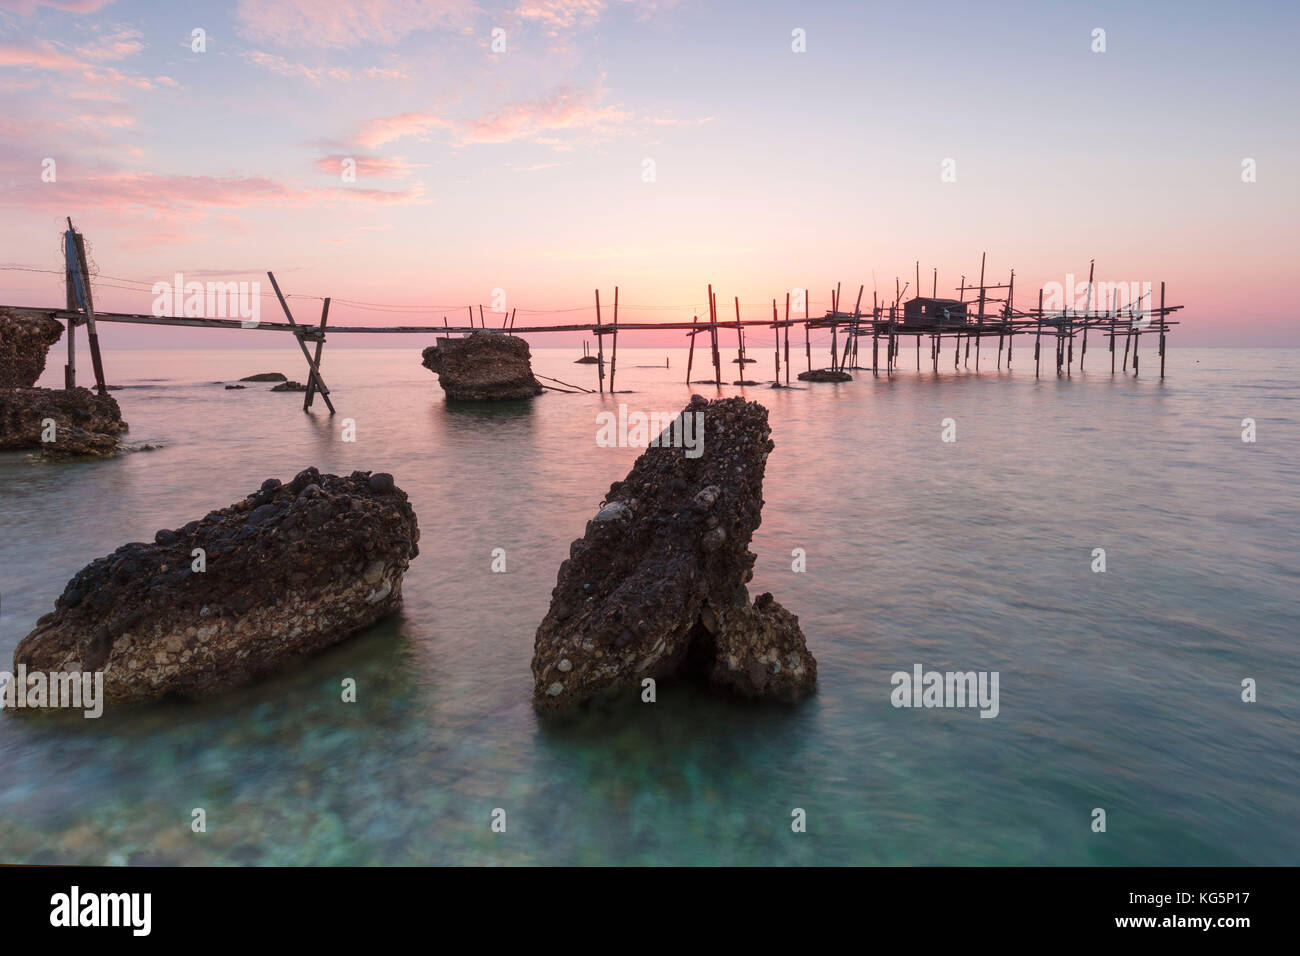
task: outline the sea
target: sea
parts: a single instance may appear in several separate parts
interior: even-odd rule
[[[389,471],[411,498],[422,534],[398,614],[269,680],[210,699],[106,710],[102,717],[0,713],[0,863],[118,865],[1280,865],[1300,863],[1300,388],[1300,349],[1169,349],[1166,379],[1148,346],[1139,375],[1110,372],[1109,356],[1094,344],[1081,371],[1035,375],[1031,348],[1018,344],[1010,370],[986,343],[979,372],[902,349],[897,373],[774,389],[772,348],[751,347],[750,386],[687,385],[685,348],[620,348],[615,394],[550,391],[527,403],[449,405],[415,343],[399,348],[352,348],[333,342],[322,367],[337,414],[259,382],[231,391],[221,384],[267,370],[306,380],[298,349],[107,351],[106,369],[137,450],[112,460],[53,464],[0,452],[0,670],[77,570],[96,558],[244,498],[269,476],[287,480],[302,469]],[[598,443],[601,412],[678,412],[693,394],[742,396],[767,407],[772,433],[751,596],[768,590],[798,618],[820,669],[816,693],[796,706],[718,698],[695,684],[661,683],[655,700],[545,721],[532,708],[531,650],[562,560],[642,449]],[[921,671],[997,673],[997,716],[973,707],[897,707],[898,675]],[[534,368],[551,383],[597,389],[597,370],[574,348],[534,348]],[[731,349],[722,359],[726,381],[741,378]],[[801,342],[790,352],[796,373],[808,365]],[[701,349],[693,377],[712,377]]]

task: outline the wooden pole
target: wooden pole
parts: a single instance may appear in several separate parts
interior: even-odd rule
[[[686,378],[686,383],[690,386],[694,352],[696,341],[697,330],[693,328],[689,334],[690,342],[690,346],[688,356],[688,364]],[[698,323],[698,314],[692,320]]]
[[[1035,343],[1035,369],[1036,377],[1039,376],[1041,365],[1041,343],[1042,321],[1042,307],[1043,291],[1040,287],[1038,314],[1038,322]]]
[[[744,371],[745,361],[741,323],[738,300],[738,296],[734,298],[734,303],[736,318],[737,344],[738,350],[738,365],[740,369],[740,379],[744,381],[745,377]]]
[[[315,351],[315,365],[319,370],[322,360],[323,347],[325,340],[325,334],[331,298],[327,297],[324,300]],[[308,410],[313,402],[316,389],[316,380],[310,375],[304,402],[304,411]]]
[[[710,317],[712,354],[715,375],[715,385],[720,388],[722,383],[717,324],[716,297],[710,284],[709,289]]]
[[[614,394],[615,386],[616,362],[617,354],[618,311],[619,293],[617,285],[615,291],[613,322],[611,363],[610,376],[610,394]]]
[[[806,354],[807,370],[811,372],[811,355],[809,325],[809,307],[808,291],[806,287],[804,290],[805,298],[805,324],[804,322],[805,336]]]
[[[1166,336],[1165,307],[1165,284],[1162,280],[1160,295],[1160,336],[1159,341],[1160,375],[1161,380],[1165,377],[1165,358]]]
[[[777,302],[775,298],[773,300],[773,316],[774,344],[775,382],[779,385],[781,376],[780,365],[780,328],[779,324]]]
[[[1011,323],[1011,317],[1014,312],[1014,269],[1012,269],[1010,275],[1008,286],[1008,300],[1006,306],[1006,315],[1009,332],[1008,332],[1007,355],[1007,366],[1009,370],[1011,366],[1014,336],[1015,332],[1014,327]]]
[[[790,293],[786,292],[785,318],[784,337],[784,345],[785,371],[786,384],[789,384],[790,374],[789,339],[789,335],[790,319],[789,315],[790,305]]]
[[[77,296],[84,310],[87,329],[87,337],[91,355],[97,391],[100,396],[106,396],[107,392],[97,334],[87,258],[85,250],[84,237],[76,231],[68,217],[68,231],[66,235],[65,249],[68,266],[73,273],[73,281]]]
[[[981,328],[980,333],[977,334],[976,347],[976,367],[978,372],[980,363],[980,353],[982,341],[982,327],[984,322],[986,295],[984,280],[985,276],[985,269],[986,253],[982,253],[980,281],[980,291],[978,309],[978,324]]]
[[[601,317],[599,291],[598,288],[595,292],[596,318],[598,328],[597,332],[598,352],[598,381],[599,391],[602,395],[604,392],[603,384],[605,375],[603,352],[603,334],[600,333],[599,328],[602,324]]]
[[[65,389],[76,388],[75,335],[77,321],[75,314],[78,308],[75,285],[73,275],[74,271],[72,261],[65,255],[65,282],[66,310],[73,315],[67,320],[67,336],[68,358],[65,368]]]

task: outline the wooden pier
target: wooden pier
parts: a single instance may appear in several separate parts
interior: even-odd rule
[[[1166,304],[1165,283],[1160,283],[1158,305],[1136,301],[1122,304],[1109,295],[1104,308],[1093,299],[1094,268],[1090,266],[1085,309],[1044,309],[1042,289],[1035,308],[1020,311],[1014,307],[1015,271],[1005,283],[986,284],[982,259],[978,285],[968,285],[963,275],[955,299],[939,299],[936,269],[930,297],[903,298],[910,283],[896,283],[893,301],[883,305],[875,291],[868,313],[861,308],[866,286],[859,286],[852,311],[840,308],[841,287],[831,290],[831,309],[815,317],[809,314],[806,288],[803,317],[791,317],[791,294],[786,293],[783,317],[774,297],[771,319],[742,319],[739,298],[733,297],[735,320],[720,320],[713,286],[708,286],[709,318],[647,323],[619,321],[619,288],[614,289],[612,322],[603,321],[599,289],[595,294],[595,322],[515,327],[516,309],[504,318],[500,329],[488,329],[481,305],[476,325],[473,306],[466,306],[470,324],[451,326],[443,315],[441,325],[377,326],[329,325],[328,334],[413,334],[437,338],[482,331],[520,335],[584,331],[597,337],[598,391],[605,392],[605,336],[611,336],[608,391],[614,392],[619,332],[684,331],[689,341],[686,383],[724,385],[719,332],[735,329],[739,384],[746,383],[745,366],[758,360],[746,356],[746,330],[772,329],[774,340],[774,384],[790,383],[790,327],[804,327],[806,371],[812,372],[812,331],[829,331],[829,370],[842,372],[850,369],[890,375],[899,368],[903,340],[914,338],[917,371],[921,369],[921,341],[928,339],[929,363],[936,374],[951,341],[954,368],[969,368],[972,341],[979,371],[983,341],[997,339],[997,368],[1011,368],[1015,336],[1032,336],[1035,375],[1041,375],[1044,344],[1055,353],[1048,370],[1069,377],[1074,367],[1077,340],[1079,369],[1083,369],[1090,331],[1106,340],[1114,374],[1121,338],[1124,356],[1120,371],[1127,374],[1131,349],[1133,374],[1138,375],[1141,334],[1156,336],[1161,379],[1164,375],[1167,333],[1179,323],[1169,318],[1183,306]],[[102,395],[106,388],[96,325],[103,322],[164,326],[286,332],[294,336],[308,365],[308,385],[303,408],[307,411],[318,393],[332,415],[335,411],[321,369],[331,299],[325,297],[317,326],[299,324],[273,273],[267,273],[286,322],[250,322],[239,318],[177,317],[101,312],[94,308],[84,239],[69,222],[64,238],[66,302],[63,308],[0,306],[17,315],[47,316],[66,323],[68,343],[65,387],[76,387],[75,330],[86,326],[96,383]],[[714,379],[691,382],[696,339],[706,334]],[[859,365],[859,346],[868,336],[871,341],[871,366]],[[916,280],[919,293],[920,267],[917,262]]]

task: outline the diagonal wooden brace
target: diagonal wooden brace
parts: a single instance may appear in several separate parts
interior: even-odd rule
[[[307,346],[302,333],[294,319],[273,274],[268,270],[268,276],[279,301],[290,325],[295,327],[295,336],[309,366],[309,391],[313,386],[319,391],[331,414],[335,414],[335,409],[329,397],[329,390],[319,373],[318,358],[314,359]],[[322,320],[322,331],[324,323]]]

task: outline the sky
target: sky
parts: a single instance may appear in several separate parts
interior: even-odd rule
[[[69,216],[90,243],[98,311],[150,312],[156,281],[260,281],[273,269],[302,320],[318,316],[317,296],[332,296],[331,325],[439,324],[481,304],[493,326],[512,308],[519,326],[593,321],[595,289],[607,305],[619,286],[621,321],[684,320],[706,312],[710,282],[729,316],[738,296],[744,318],[770,318],[773,298],[807,287],[811,313],[826,309],[837,282],[846,302],[894,299],[895,279],[914,295],[918,260],[923,290],[955,297],[961,275],[974,282],[987,252],[987,282],[1003,282],[1014,268],[1018,306],[1032,307],[1042,284],[1085,278],[1094,259],[1099,281],[1167,283],[1168,303],[1184,305],[1174,345],[1300,345],[1292,294],[1300,241],[1299,4],[1292,2],[706,2],[694,0],[241,0],[176,3],[163,0],[0,0],[0,304],[51,308],[63,304],[61,233]],[[124,347],[240,347],[252,333],[114,326],[103,335]],[[272,297],[261,318],[279,320]]]

